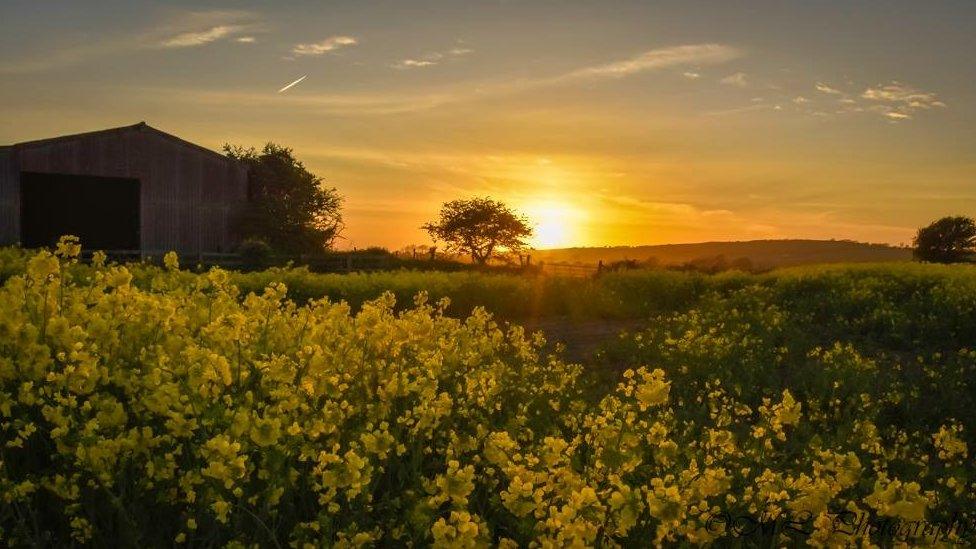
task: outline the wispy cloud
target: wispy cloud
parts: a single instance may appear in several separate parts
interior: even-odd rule
[[[293,54],[301,56],[315,56],[322,55],[349,46],[355,45],[359,42],[356,38],[349,36],[339,35],[327,38],[319,42],[295,45],[292,51]]]
[[[404,69],[428,67],[436,65],[449,58],[463,56],[472,53],[474,50],[467,48],[453,48],[444,53],[438,52],[432,52],[424,55],[418,58],[410,58],[402,60],[393,65],[395,68]]]
[[[779,105],[772,105],[761,102],[754,102],[749,105],[704,112],[704,116],[711,117],[717,117],[733,115],[737,115],[745,113],[760,111],[773,110],[779,111],[783,108]]]
[[[701,73],[691,71],[687,71],[681,74],[688,79],[697,79],[701,77]]]
[[[860,97],[873,103],[872,110],[878,112],[890,120],[897,121],[911,119],[917,111],[928,110],[936,108],[945,108],[946,104],[939,99],[935,93],[922,91],[896,81],[887,84],[868,87]]]
[[[817,82],[815,86],[816,90],[822,93],[833,95],[844,95],[844,92],[841,91],[826,84],[821,82]]]
[[[945,103],[937,99],[936,94],[929,92],[923,92],[897,82],[892,82],[891,84],[868,88],[862,94],[862,98],[878,101],[882,101],[901,104],[914,109],[930,109],[934,107],[946,107]]]
[[[437,64],[437,60],[421,59],[406,59],[401,61],[395,65],[398,68],[416,68],[432,66]]]
[[[214,90],[203,90],[191,93],[181,90],[182,97],[209,104],[220,105],[245,105],[254,107],[267,106],[277,108],[287,104],[317,112],[339,115],[387,115],[421,111],[458,103],[527,92],[553,86],[569,85],[584,81],[622,78],[644,72],[664,69],[685,64],[698,66],[707,63],[719,63],[742,55],[739,51],[726,46],[705,44],[698,46],[682,46],[649,51],[630,59],[578,69],[552,76],[518,80],[504,79],[456,84],[425,93],[387,93],[278,95],[257,92]],[[156,93],[169,96],[172,90],[154,89]]]
[[[46,51],[36,57],[19,58],[7,63],[0,63],[0,74],[18,74],[47,71],[83,63],[89,60],[126,54],[136,51],[166,48],[182,48],[202,45],[229,38],[244,32],[261,32],[264,28],[255,13],[237,10],[183,11],[148,28],[126,31],[113,35],[109,34],[99,40],[64,45],[58,49]]]
[[[241,43],[254,43],[256,42],[256,38],[252,36],[243,36],[235,39],[236,42]]]
[[[718,63],[728,61],[741,56],[741,52],[735,48],[719,44],[701,44],[697,45],[687,45],[650,50],[629,59],[576,70],[554,79],[549,79],[545,81],[558,81],[607,77],[612,78],[619,78],[643,72],[683,65],[695,65],[707,63]]]
[[[748,87],[749,83],[746,74],[742,72],[737,72],[721,79],[720,83],[737,87],[743,88]]]
[[[146,38],[157,46],[165,48],[184,48],[201,46],[236,36],[247,31],[260,30],[256,15],[250,12],[213,10],[215,11],[188,12],[176,19],[155,29],[147,34]],[[238,42],[254,41],[253,36],[237,37]]]
[[[184,32],[163,40],[160,45],[167,48],[176,48],[200,46],[219,40],[241,31],[244,27],[233,25],[219,25],[204,30],[196,31]]]

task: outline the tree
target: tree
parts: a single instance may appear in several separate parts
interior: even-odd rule
[[[343,228],[341,210],[342,198],[335,189],[325,186],[322,179],[309,171],[293,154],[292,149],[268,142],[262,150],[225,145],[224,150],[226,155],[245,164],[248,168],[249,190],[249,203],[238,224],[241,237],[264,240],[276,251],[288,253],[320,253],[331,247]]]
[[[963,216],[950,216],[938,220],[926,227],[919,229],[914,241],[914,255],[916,259],[929,262],[948,263],[967,261],[972,254],[976,253],[976,222],[971,218]]]
[[[526,246],[524,239],[532,235],[532,230],[526,219],[501,202],[486,197],[467,200],[456,200],[445,203],[440,212],[440,219],[435,223],[428,223],[420,227],[427,231],[435,241],[444,241],[448,250],[469,255],[474,263],[484,265],[502,249],[517,252]]]

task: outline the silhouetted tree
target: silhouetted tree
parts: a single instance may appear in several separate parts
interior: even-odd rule
[[[914,241],[914,256],[917,260],[942,263],[951,263],[969,260],[976,250],[976,222],[971,218],[963,216],[950,216],[938,220],[926,227],[919,229]]]
[[[511,252],[517,252],[526,246],[525,238],[531,236],[532,230],[526,219],[501,202],[486,197],[466,200],[456,200],[445,203],[442,207],[439,220],[422,226],[435,241],[443,241],[449,250],[469,255],[474,263],[484,265],[503,248]]]
[[[288,253],[320,253],[331,247],[343,228],[341,210],[342,198],[335,189],[325,186],[322,179],[309,171],[293,154],[292,149],[268,142],[262,150],[225,145],[224,150],[227,156],[242,162],[247,166],[249,175],[249,203],[238,224],[241,237],[264,240],[276,251]]]

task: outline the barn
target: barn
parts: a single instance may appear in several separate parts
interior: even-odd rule
[[[247,200],[247,172],[243,165],[218,153],[151,127],[144,122],[135,125],[21,143],[0,148],[0,245],[20,244],[25,247],[50,246],[64,233],[80,236],[84,248],[155,255],[171,250],[190,256],[234,251],[237,241],[234,232],[235,220]]]

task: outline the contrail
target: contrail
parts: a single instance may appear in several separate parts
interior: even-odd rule
[[[300,83],[307,78],[307,74],[301,77],[278,90],[278,93],[282,93]]]

